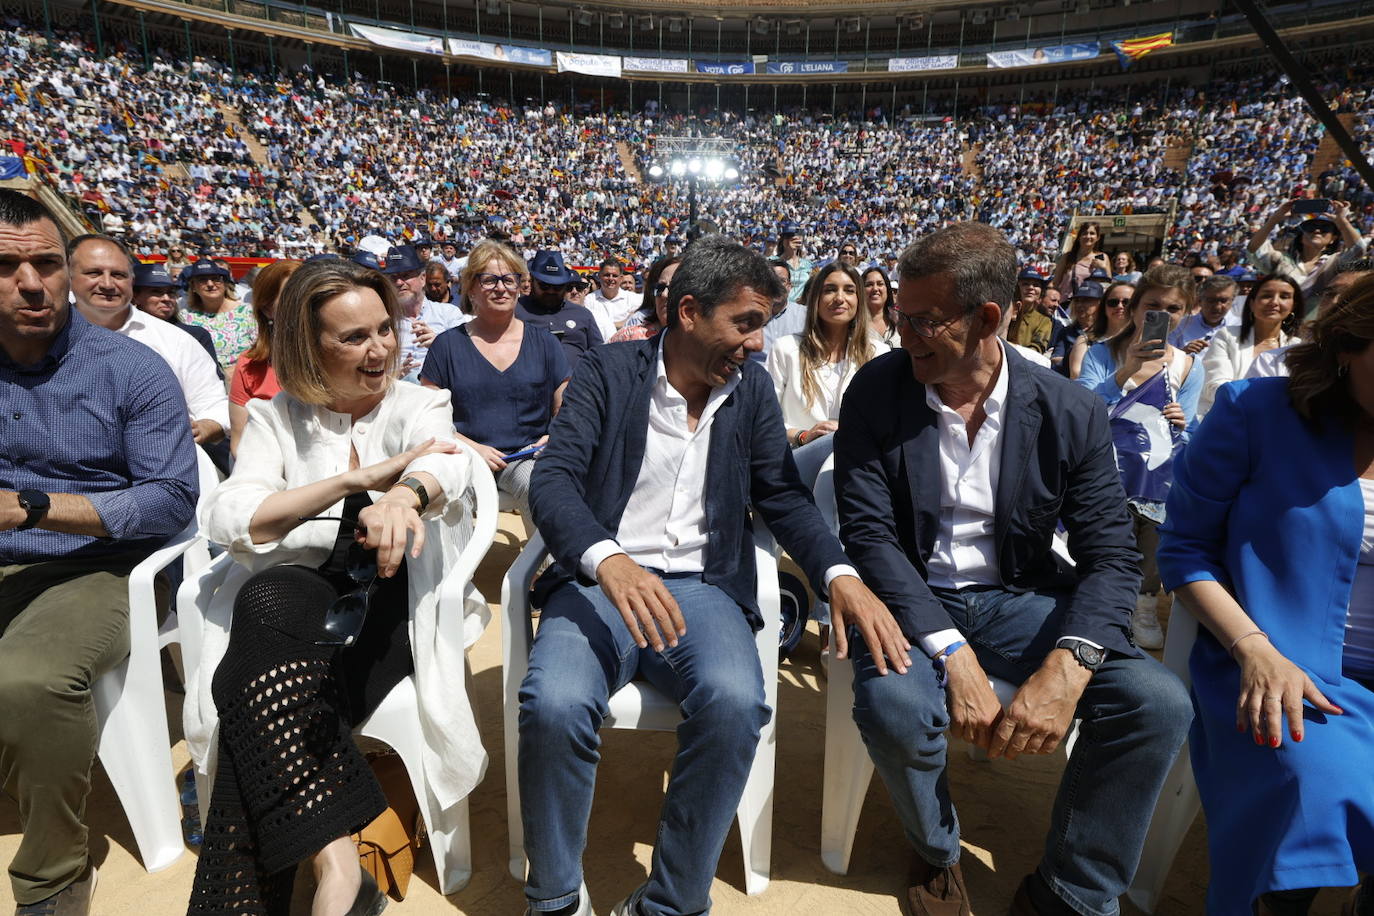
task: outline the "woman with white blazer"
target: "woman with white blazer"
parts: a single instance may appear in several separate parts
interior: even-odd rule
[[[1297,342],[1299,327],[1304,308],[1302,290],[1298,283],[1286,275],[1272,274],[1261,279],[1247,300],[1240,327],[1223,327],[1215,333],[1201,360],[1206,374],[1197,414],[1199,421],[1210,408],[1220,386],[1243,378],[1256,357],[1265,352]]]
[[[188,686],[185,716],[188,744],[198,768],[208,773],[210,753],[216,753],[216,775],[188,912],[287,913],[297,863],[311,858],[317,879],[312,913],[353,915],[377,913],[386,900],[370,877],[361,871],[351,834],[372,821],[388,804],[350,735],[397,683],[413,673],[419,695],[426,783],[445,806],[464,798],[480,778],[486,759],[458,669],[446,657],[463,647],[441,646],[436,614],[445,550],[462,540],[473,457],[453,440],[449,394],[396,381],[400,312],[393,285],[378,273],[346,260],[307,262],[287,281],[275,310],[273,363],[283,391],[269,402],[251,401],[234,474],[209,497],[201,511],[201,529],[236,560],[216,590],[207,618],[203,660]],[[469,600],[467,620],[480,630],[486,605]]]

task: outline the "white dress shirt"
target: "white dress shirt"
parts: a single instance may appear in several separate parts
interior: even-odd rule
[[[710,444],[710,432],[715,414],[739,384],[738,371],[724,384],[712,390],[694,431],[688,428],[687,400],[669,382],[660,346],[655,384],[652,390],[644,457],[632,492],[617,529],[616,538],[600,541],[586,549],[579,563],[586,577],[596,580],[596,570],[605,559],[624,553],[641,566],[673,573],[703,572],[709,533],[704,496]],[[823,580],[827,586],[836,575],[859,575],[850,565],[837,565],[827,570]]]
[[[985,419],[970,444],[964,419],[954,410],[944,404],[934,386],[926,385],[926,402],[937,414],[940,433],[940,526],[926,572],[929,586],[958,589],[977,585],[1002,586],[994,533],[997,488],[1000,475],[1003,415],[1008,389],[1007,342],[998,340],[1004,351],[995,387],[983,402]],[[965,637],[958,629],[950,628],[923,634],[918,638],[922,650],[934,658]],[[1074,636],[1081,641],[1100,649],[1097,643]]]
[[[642,297],[638,294],[620,289],[614,298],[606,298],[598,287],[585,300],[585,305],[591,312],[595,319],[603,340],[609,340],[616,330],[642,303]]]
[[[168,364],[184,394],[191,420],[211,420],[219,424],[227,435],[230,428],[227,391],[216,370],[216,364],[196,338],[167,322],[131,306],[126,319],[117,332],[141,343],[153,350]]]

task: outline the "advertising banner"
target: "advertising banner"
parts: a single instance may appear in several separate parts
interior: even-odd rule
[[[672,73],[686,73],[690,71],[690,62],[686,59],[654,58],[632,57],[627,56],[622,58],[622,69],[627,70]]]
[[[957,67],[959,62],[958,54],[954,55],[938,55],[902,58],[892,58],[888,60],[888,71],[893,72],[905,72],[953,69]]]
[[[441,37],[394,29],[361,25],[349,23],[350,28],[354,34],[376,45],[404,51],[439,55],[444,53],[444,41]]]
[[[1056,64],[1073,61],[1091,59],[1100,55],[1100,48],[1096,42],[1085,42],[1056,46],[1020,49],[1008,51],[991,52],[986,55],[988,68],[1005,68],[1047,64]]]
[[[696,61],[696,69],[697,73],[721,75],[742,75],[756,73],[754,62],[708,61]]]
[[[467,39],[448,38],[449,53],[456,56],[471,57],[494,62],[505,62],[541,66],[550,66],[553,61],[552,53],[548,50],[519,46],[498,44]]]
[[[783,62],[770,62],[766,64],[766,72],[770,74],[806,74],[829,73],[846,73],[848,68],[848,61],[785,61]]]
[[[555,56],[557,72],[572,72],[595,76],[620,77],[622,69],[621,58],[618,56],[589,54],[558,51]]]

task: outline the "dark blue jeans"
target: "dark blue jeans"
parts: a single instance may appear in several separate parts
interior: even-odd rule
[[[661,654],[637,647],[620,615],[598,586],[564,585],[552,594],[543,610],[519,697],[519,777],[528,872],[525,893],[535,911],[550,911],[573,902],[582,880],[581,857],[586,841],[599,753],[598,730],[607,714],[609,696],[639,675],[678,703],[684,718],[677,730],[678,747],[662,809],[650,874],[639,907],[644,916],[689,916],[710,910],[710,886],[755,754],[760,731],[769,717],[755,637],[738,604],[698,575],[666,575],[663,580],[681,609],[688,633]]]
[[[1088,683],[1077,708],[1081,728],[1058,791],[1039,874],[1070,907],[1087,916],[1115,916],[1119,911],[1118,898],[1130,886],[1160,788],[1186,736],[1193,710],[1187,691],[1173,674],[1151,657],[1127,657],[1112,653]],[[946,776],[948,714],[945,696],[930,664],[918,663],[905,675],[878,676],[871,656],[856,632],[852,631],[856,722],[877,769],[888,788],[907,835],[921,857],[933,865],[946,866],[959,860],[959,827]],[[970,588],[961,590],[933,589],[989,674],[1019,685],[1038,669],[1058,638],[1067,596],[1016,594],[996,588]]]

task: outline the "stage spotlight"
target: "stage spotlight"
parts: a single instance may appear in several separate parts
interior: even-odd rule
[[[708,181],[718,181],[724,173],[725,169],[724,163],[720,159],[712,158],[706,161],[704,165],[704,175]]]
[[[691,174],[696,175],[700,173],[702,169],[702,160],[694,157],[687,164],[687,169]]]
[[[674,159],[669,166],[672,174],[679,177],[687,173],[687,165],[681,159]]]
[[[737,181],[740,176],[739,170],[733,167],[725,168],[724,175],[725,180],[730,182]]]
[[[664,168],[658,164],[654,164],[649,168],[648,172],[651,178],[658,179],[663,177],[665,173]]]

